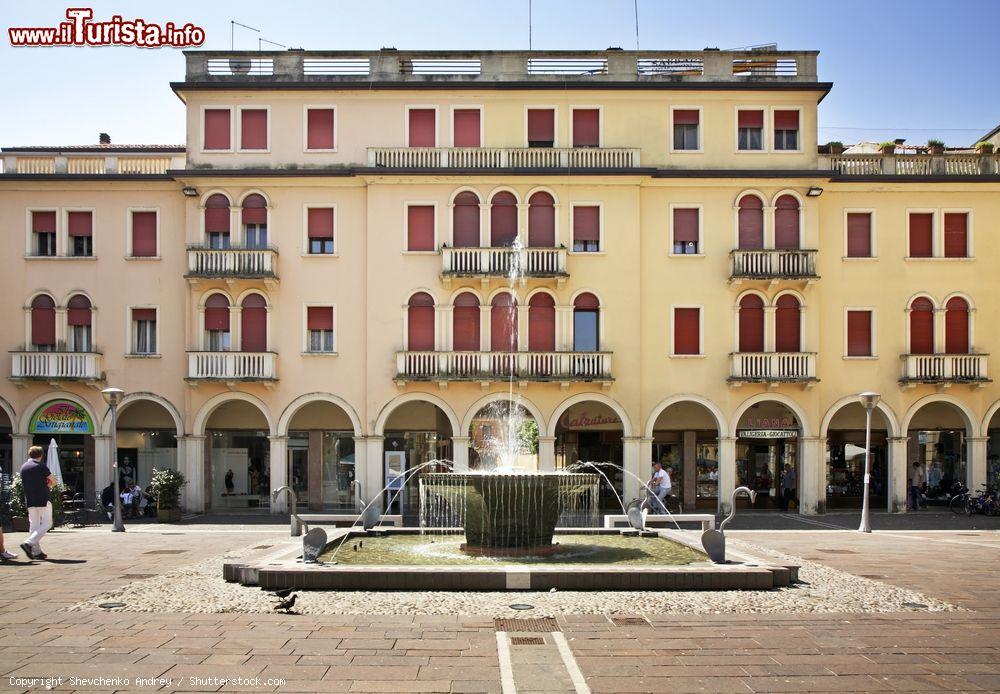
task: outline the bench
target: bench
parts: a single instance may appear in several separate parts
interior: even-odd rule
[[[714,514],[705,514],[687,513],[685,514],[650,514],[646,516],[645,522],[647,526],[672,526],[674,521],[681,522],[700,522],[703,530],[716,528],[716,518]],[[604,515],[604,527],[608,529],[630,527],[627,516],[623,515],[609,515]]]
[[[360,523],[358,520],[358,514],[344,513],[299,513],[297,516],[301,522],[303,527],[303,532],[309,532],[309,525],[317,525],[322,524],[333,525],[336,527],[351,527],[357,520],[360,528]],[[401,515],[380,515],[379,520],[381,525],[386,525],[394,527],[402,527],[403,524]]]

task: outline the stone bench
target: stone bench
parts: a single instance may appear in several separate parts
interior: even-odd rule
[[[681,513],[683,514],[648,514],[645,520],[646,526],[672,526],[674,521],[681,522],[700,522],[703,530],[716,528],[716,518],[714,514]],[[627,516],[620,515],[604,515],[604,528],[611,528],[630,527]]]
[[[338,527],[348,527],[353,525],[358,519],[358,514],[342,513],[301,513],[296,515],[301,521],[303,528],[303,532],[308,532],[310,525],[328,524]],[[388,525],[394,527],[402,527],[403,524],[401,515],[381,515],[379,519],[382,526]]]

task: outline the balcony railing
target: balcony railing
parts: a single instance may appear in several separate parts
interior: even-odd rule
[[[551,248],[523,248],[516,252],[510,247],[492,248],[461,248],[445,247],[441,249],[442,255],[442,274],[448,276],[481,276],[508,277],[516,260],[519,273],[527,277],[566,277],[567,251],[565,247]]]
[[[902,375],[900,382],[904,384],[913,383],[943,384],[956,383],[981,383],[990,382],[987,367],[987,354],[904,354],[900,356],[902,363]]]
[[[277,251],[273,248],[236,248],[216,249],[199,245],[188,247],[188,278],[276,278]]]
[[[479,169],[483,170],[514,169],[625,169],[639,166],[641,151],[637,148],[528,148],[494,147],[460,148],[436,147],[373,147],[368,149],[368,164],[373,167],[401,169]]]
[[[731,354],[731,372],[730,381],[739,382],[759,382],[770,383],[793,382],[807,382],[816,381],[816,354],[797,352],[739,352]]]
[[[820,155],[819,168],[831,170],[842,176],[875,177],[880,176],[980,176],[1000,175],[1000,154],[982,154],[971,151],[957,151],[938,155],[926,154],[891,154],[869,153],[826,155]]]
[[[90,381],[103,380],[103,354],[92,352],[51,352],[17,351],[12,353],[11,379],[22,379]]]
[[[749,250],[740,249],[732,251],[732,270],[731,279],[817,279],[815,260],[817,251],[796,249],[767,249]]]
[[[462,380],[478,381],[491,380],[577,381],[611,381],[611,352],[474,352],[452,351],[397,351],[396,360],[397,380],[407,381]]]
[[[73,155],[51,154],[26,154],[6,151],[3,155],[3,174],[31,174],[112,175],[165,175],[169,169],[181,169],[185,167],[185,158],[183,153],[163,154],[85,154]]]
[[[277,381],[276,368],[276,353],[270,352],[189,352],[188,379],[198,380],[249,381]]]

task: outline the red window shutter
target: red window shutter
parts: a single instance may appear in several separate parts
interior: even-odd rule
[[[427,206],[410,205],[407,209],[407,251],[434,251],[434,206]]]
[[[872,257],[871,228],[871,213],[847,213],[847,257]]]
[[[739,248],[744,250],[763,249],[763,206],[761,200],[753,195],[745,195],[739,202],[738,222],[739,230]]]
[[[334,134],[335,118],[333,109],[315,109],[309,108],[307,112],[307,148],[311,150],[327,150],[335,148]]]
[[[690,242],[698,244],[699,238],[699,209],[678,208],[673,209],[673,239],[674,243],[686,243]]]
[[[251,194],[244,199],[242,207],[242,220],[243,224],[267,224],[267,203],[263,196],[256,194]]]
[[[34,211],[32,214],[32,231],[35,233],[56,233],[56,211]]]
[[[491,219],[490,231],[491,241],[491,246],[495,248],[512,246],[517,236],[518,226],[517,218],[518,214],[517,201],[511,193],[502,192],[495,195],[492,200],[490,209]]]
[[[777,303],[775,321],[775,352],[801,352],[800,322],[800,306],[798,300],[789,295],[784,295],[778,299]]]
[[[554,109],[529,109],[527,117],[528,125],[528,142],[554,142],[555,138],[554,134],[555,128],[555,113]]]
[[[529,200],[528,229],[528,247],[549,248],[555,247],[555,217],[554,200],[548,193],[540,192],[531,196]]]
[[[481,114],[479,109],[456,109],[453,114],[454,119],[453,126],[454,147],[481,147],[481,142],[480,132],[481,128],[480,122]]]
[[[153,257],[157,255],[157,213],[150,211],[134,211],[132,215],[132,257]]]
[[[493,301],[491,312],[491,351],[501,351],[508,352],[517,350],[517,310],[510,294],[505,293],[498,295]]]
[[[776,110],[774,113],[774,124],[775,130],[798,130],[799,126],[799,112],[796,110]]]
[[[968,224],[968,213],[944,213],[944,256],[951,258],[962,258],[968,256],[967,234]]]
[[[870,311],[847,311],[847,356],[872,356],[872,315]]]
[[[528,339],[528,349],[533,352],[548,351],[555,351],[555,301],[550,295],[542,293],[534,296],[529,302]]]
[[[75,211],[68,213],[68,232],[70,237],[88,237],[92,236],[92,213],[88,211]]]
[[[307,307],[307,329],[312,330],[333,330],[333,307],[314,307]]]
[[[242,304],[241,319],[241,350],[245,352],[264,352],[267,348],[267,315],[266,302],[260,295],[252,294],[245,298]]]
[[[231,148],[231,138],[230,134],[231,124],[230,109],[205,109],[204,114],[204,150],[227,150]]]
[[[600,302],[594,294],[588,292],[584,292],[576,297],[573,304],[575,309],[584,310],[598,310],[600,307]]]
[[[408,140],[408,147],[436,147],[436,113],[434,109],[410,109],[408,113],[409,127]]]
[[[909,213],[909,257],[933,257],[933,213]]]
[[[453,343],[455,351],[480,351],[480,319],[481,311],[479,301],[473,294],[467,292],[458,296],[454,302],[453,317]]]
[[[675,308],[674,313],[674,354],[700,354],[700,308]]]
[[[67,321],[69,325],[82,326],[91,325],[91,304],[89,299],[82,295],[74,295],[69,301],[67,305]]]
[[[911,303],[910,318],[910,354],[934,354],[934,311],[932,303],[927,298],[917,298]]]
[[[600,208],[596,206],[575,206],[573,209],[573,235],[574,241],[600,241]]]
[[[598,109],[576,109],[572,111],[573,131],[573,147],[600,147],[600,115]]]
[[[969,310],[967,302],[963,298],[955,297],[947,301],[945,317],[945,352],[949,354],[969,354]]]
[[[740,110],[738,113],[738,128],[763,128],[764,112],[761,110]]]
[[[214,294],[206,300],[205,309],[205,330],[219,330],[228,332],[230,329],[230,313],[228,300],[220,294]]]
[[[307,217],[308,229],[308,237],[311,239],[334,239],[334,212],[333,208],[309,208]]]
[[[216,194],[211,196],[206,202],[205,215],[205,231],[213,233],[229,233],[230,229],[230,213],[229,202],[222,194]]]
[[[800,248],[799,209],[798,201],[790,195],[783,195],[777,200],[775,212],[775,249],[796,249]]]
[[[38,345],[55,346],[55,315],[54,302],[48,297],[40,297],[33,302],[31,312],[31,344]]]
[[[433,351],[435,347],[435,311],[433,298],[425,293],[418,293],[410,298],[408,310],[408,350],[413,351]]]
[[[464,192],[457,195],[454,202],[453,215],[453,247],[471,248],[480,246],[480,202],[476,195],[470,192]]]
[[[240,111],[241,119],[241,149],[250,150],[264,150],[268,149],[267,117],[269,113],[264,109],[244,109]]]
[[[157,317],[156,314],[157,313],[156,309],[148,308],[137,308],[132,310],[132,321],[155,321]]]
[[[763,303],[761,299],[754,295],[749,295],[740,302],[739,317],[739,352],[764,352],[764,320]]]
[[[682,109],[672,111],[673,121],[674,125],[698,125],[699,121],[699,111],[694,109]]]

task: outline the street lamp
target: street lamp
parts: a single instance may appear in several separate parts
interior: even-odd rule
[[[873,392],[864,392],[858,395],[859,401],[866,411],[865,469],[864,474],[863,501],[861,521],[858,531],[867,533],[871,532],[869,509],[870,465],[871,427],[872,413],[880,399],[880,394]]]
[[[123,524],[118,470],[117,451],[117,408],[124,396],[124,391],[118,388],[110,387],[102,390],[102,395],[110,408],[112,421],[111,432],[111,472],[113,477],[114,493],[114,518],[112,532],[124,532],[125,528]]]

